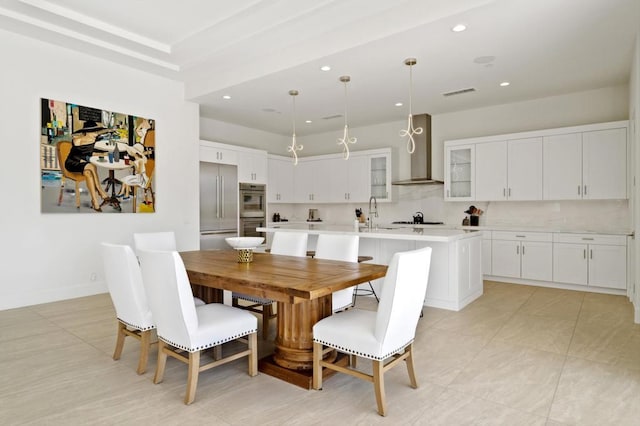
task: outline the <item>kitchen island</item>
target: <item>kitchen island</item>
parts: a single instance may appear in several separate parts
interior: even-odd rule
[[[354,226],[325,224],[321,223],[273,223],[266,227],[256,230],[270,234],[278,231],[291,232],[305,232],[309,234],[309,250],[314,250],[318,234],[342,234],[359,235],[360,239],[359,255],[372,257],[372,263],[388,264],[394,253],[425,247],[433,247],[431,267],[427,292],[424,304],[428,306],[458,311],[483,294],[482,269],[482,231],[445,228],[441,226],[413,225],[391,225],[379,226],[373,229],[361,228],[356,231]],[[382,279],[372,283],[378,294]]]

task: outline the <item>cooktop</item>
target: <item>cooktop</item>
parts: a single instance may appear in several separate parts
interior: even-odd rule
[[[391,223],[394,224],[414,224],[433,225],[441,225],[445,223],[443,222],[423,221],[424,222],[405,221],[395,221]]]

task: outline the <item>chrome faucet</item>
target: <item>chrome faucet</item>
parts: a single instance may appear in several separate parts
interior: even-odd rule
[[[377,200],[375,196],[371,196],[369,202],[369,211],[368,224],[368,228],[371,229],[373,228],[373,217],[378,217],[377,202]],[[372,211],[372,204],[371,204],[373,200],[374,204],[374,208]]]

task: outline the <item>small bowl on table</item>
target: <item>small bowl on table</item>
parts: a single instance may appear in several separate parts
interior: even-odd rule
[[[230,237],[224,239],[230,246],[238,251],[238,263],[250,263],[253,259],[253,250],[264,242],[264,237]]]

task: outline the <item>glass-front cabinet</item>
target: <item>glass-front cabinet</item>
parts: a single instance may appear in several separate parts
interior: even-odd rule
[[[377,199],[378,202],[391,201],[391,150],[381,150],[380,153],[373,153],[369,155],[370,167],[370,194]]]
[[[445,191],[444,196],[446,201],[462,201],[475,199],[475,184],[474,180],[475,174],[475,145],[455,145],[453,146],[445,146]]]

